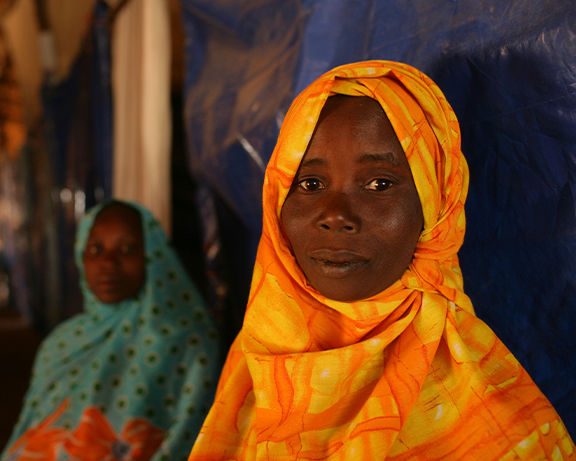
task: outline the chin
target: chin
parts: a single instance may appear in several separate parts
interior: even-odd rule
[[[340,302],[354,302],[363,300],[367,299],[374,294],[367,294],[363,293],[353,292],[345,291],[347,292],[342,292],[342,290],[317,290],[321,295],[328,299]]]
[[[322,287],[322,284],[318,284],[321,289],[315,288],[325,298],[340,302],[352,302],[363,301],[378,295],[390,287],[393,283],[388,284],[370,289],[365,285],[358,289],[358,287],[348,287],[341,280],[338,287]],[[311,286],[315,287],[314,284],[310,283]]]
[[[99,294],[96,294],[96,297],[102,302],[106,304],[115,304],[127,299],[127,298],[128,297],[115,294],[103,293]]]

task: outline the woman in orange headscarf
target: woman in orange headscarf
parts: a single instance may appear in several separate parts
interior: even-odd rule
[[[464,204],[468,187],[468,168],[460,149],[460,132],[456,117],[441,91],[429,78],[408,65],[383,61],[371,61],[338,67],[319,78],[296,99],[288,112],[266,173],[264,189],[264,223],[244,325],[230,351],[214,403],[191,454],[190,460],[351,460],[576,459],[576,449],[557,413],[513,356],[490,329],[475,316],[471,302],[464,293],[457,253],[463,242],[465,227]]]

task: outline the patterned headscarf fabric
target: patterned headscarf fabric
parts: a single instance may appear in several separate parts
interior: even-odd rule
[[[457,254],[463,242],[465,227],[464,204],[468,186],[467,165],[461,151],[457,118],[438,87],[426,76],[410,66],[383,60],[344,65],[323,75],[298,96],[289,110],[265,175],[263,228],[244,325],[228,355],[214,403],[191,454],[190,460],[357,460],[576,459],[575,447],[556,412],[522,367],[485,323],[476,317],[469,298],[465,295]],[[366,96],[377,100],[389,118],[406,155],[423,208],[424,224],[412,261],[398,282],[369,299],[347,303],[327,299],[306,283],[281,227],[280,212],[327,98],[335,94]]]
[[[20,418],[1,460],[64,460],[68,459],[97,460],[186,460],[213,399],[219,373],[218,340],[214,325],[198,292],[185,272],[157,220],[143,207],[135,203],[126,203],[140,212],[142,222],[146,262],[146,280],[137,297],[114,304],[103,304],[89,288],[84,276],[83,253],[94,220],[105,204],[97,206],[89,212],[79,226],[75,251],[85,303],[85,311],[60,325],[42,343],[36,357],[31,385],[25,399]]]

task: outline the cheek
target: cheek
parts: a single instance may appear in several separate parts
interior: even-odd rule
[[[281,224],[283,232],[293,253],[298,253],[305,241],[306,233],[303,229],[305,220],[301,213],[297,211],[302,208],[297,206],[294,202],[287,199],[282,209],[281,216]]]
[[[418,241],[419,237],[423,230],[424,224],[424,220],[422,207],[419,199],[416,195],[416,198],[412,202],[411,206],[407,213],[409,217],[409,235],[416,239],[416,243]]]
[[[399,255],[409,262],[412,260],[417,243],[423,227],[423,217],[421,207],[419,202],[415,203],[411,203],[410,206],[403,208],[401,212],[396,215],[396,222],[394,234]]]
[[[95,277],[96,267],[94,263],[90,261],[85,259],[83,262],[84,266],[84,270],[85,278],[89,286],[92,286]]]
[[[145,281],[146,273],[145,261],[143,257],[142,259],[133,260],[126,266],[128,275],[130,278],[132,286],[140,288]]]
[[[386,210],[378,209],[373,209],[371,213],[365,214],[364,218],[364,222],[371,222],[370,227],[378,230],[378,241],[387,248],[386,252],[378,250],[377,253],[393,253],[403,260],[407,259],[411,260],[413,256],[415,248],[423,227],[423,216],[419,200],[418,202],[411,200],[401,206],[388,207]]]

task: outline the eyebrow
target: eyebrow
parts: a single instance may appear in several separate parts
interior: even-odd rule
[[[362,164],[377,163],[382,163],[395,166],[398,166],[398,162],[393,153],[388,152],[386,153],[364,154],[358,159],[358,163]],[[300,166],[301,168],[310,166],[319,165],[324,165],[327,163],[325,159],[321,158],[311,158],[302,162]]]
[[[326,164],[326,161],[324,159],[320,158],[313,158],[311,159],[305,160],[301,163],[300,167],[304,167],[318,165],[322,165]]]
[[[388,153],[366,154],[362,155],[358,161],[358,163],[364,164],[369,163],[382,163],[389,164],[397,166],[398,163],[393,153],[387,152]]]

